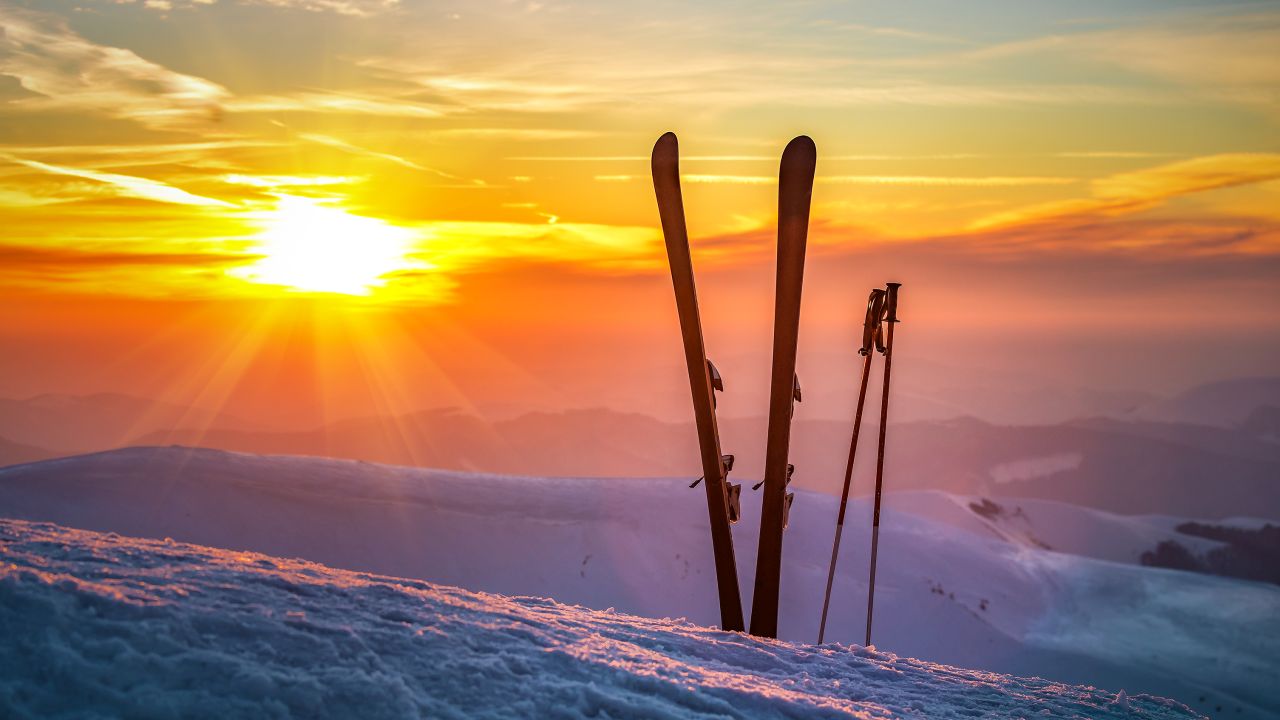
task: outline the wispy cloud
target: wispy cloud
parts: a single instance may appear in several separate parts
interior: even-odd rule
[[[259,5],[302,10],[312,12],[330,12],[340,15],[356,17],[367,17],[383,13],[397,8],[400,4],[400,0],[237,0],[240,4]],[[120,4],[140,4],[148,9],[163,11],[204,6],[215,4],[219,0],[114,0]]]
[[[135,242],[92,241],[72,243],[42,239],[35,243],[29,242],[0,241],[0,282],[9,288],[25,287],[46,290],[51,284],[62,294],[81,293],[97,296],[168,298],[179,296],[187,298],[225,296],[225,289],[218,280],[227,270],[254,262],[261,257],[251,252],[239,251],[230,245],[192,242],[142,246]]]
[[[537,213],[547,221],[540,223],[460,222],[431,222],[414,227],[421,237],[414,255],[440,267],[466,271],[495,260],[555,263],[589,267],[605,271],[656,270],[662,261],[656,250],[661,246],[657,228],[561,222],[552,213]]]
[[[526,141],[566,140],[597,137],[607,134],[602,131],[596,130],[557,128],[511,128],[489,127],[460,127],[434,130],[429,133],[432,137],[495,139]]]
[[[851,22],[842,22],[827,20],[822,20],[814,23],[816,27],[867,35],[921,41],[933,43],[960,44],[968,45],[974,42],[964,38],[891,26],[882,26]]]
[[[1280,64],[1275,61],[1276,38],[1280,33],[1280,11],[1234,12],[1212,9],[1175,14],[1155,23],[1144,17],[1144,22],[1099,30],[1015,40],[956,55],[930,59],[936,65],[978,61],[1014,62],[1037,56],[1064,57],[1091,64],[1104,64],[1121,71],[1142,73],[1196,89],[1206,95],[1225,100],[1275,107],[1280,104]]]
[[[758,185],[776,184],[777,178],[773,176],[747,175],[721,174],[681,174],[682,180],[689,183],[702,184]]]
[[[0,265],[4,266],[7,272],[40,270],[44,271],[94,269],[100,270],[110,267],[219,267],[243,264],[254,260],[256,256],[237,253],[226,253],[191,251],[176,251],[162,252],[131,249],[64,246],[33,246],[0,244]]]
[[[1181,263],[1192,269],[1204,257],[1257,258],[1263,256],[1280,259],[1280,224],[1273,220],[1241,217],[1174,219],[1094,216],[1080,215],[1071,217],[1069,222],[1054,222],[983,228],[968,234],[942,239],[971,254],[1051,258],[1066,256],[1088,257],[1107,256],[1115,257],[1126,256],[1165,263]]]
[[[507,157],[508,160],[525,161],[570,162],[635,162],[648,161],[650,157],[639,155],[618,155],[596,156],[560,156],[515,156]]]
[[[1012,187],[1046,185],[1065,185],[1079,182],[1077,178],[1046,176],[917,176],[875,175],[839,175],[817,177],[815,182],[838,184],[873,185],[900,185],[946,187]]]
[[[1055,157],[1082,159],[1143,159],[1163,157],[1168,157],[1170,153],[1159,153],[1139,151],[1075,151],[1054,153]]]
[[[1221,188],[1254,184],[1280,179],[1280,154],[1221,154],[1176,162],[1136,171],[1117,174],[1091,181],[1091,197],[1044,203],[987,216],[972,224],[972,229],[979,229],[1092,215],[1118,215],[1150,209],[1176,197]]]
[[[915,155],[897,154],[856,154],[822,155],[822,161],[869,161],[962,160],[983,158],[987,155],[971,153],[948,153]],[[648,161],[650,157],[639,155],[589,155],[575,156],[556,155],[552,156],[511,156],[507,160],[558,162],[633,162]],[[776,163],[779,159],[778,155],[755,154],[727,154],[725,155],[682,155],[680,160],[695,162],[767,162]]]
[[[427,167],[413,161],[397,155],[361,147],[332,136],[314,133],[298,133],[298,138],[344,151],[352,154],[379,159],[416,170],[430,172],[449,179],[457,179],[454,175],[435,169]]]
[[[1079,182],[1077,178],[1046,176],[935,176],[881,175],[820,175],[815,178],[815,183],[850,185],[893,185],[943,187],[1012,187],[1046,185],[1065,185]],[[769,175],[708,174],[686,173],[681,176],[685,182],[705,184],[754,185],[768,185],[777,183],[777,177]],[[604,182],[622,182],[640,179],[641,176],[622,174],[618,175],[595,175],[594,180]]]
[[[39,145],[0,145],[0,152],[42,156],[108,157],[117,163],[121,157],[142,157],[152,160],[156,159],[169,160],[171,156],[189,153],[216,153],[236,149],[277,147],[281,144],[277,141],[244,138],[236,139],[175,143],[142,143]]]
[[[281,175],[257,175],[229,174],[222,177],[226,183],[261,188],[293,188],[350,185],[365,182],[369,178],[362,176],[340,176],[318,175],[299,176]]]
[[[184,205],[233,207],[230,203],[215,199],[193,194],[171,185],[140,177],[95,171],[50,164],[21,158],[11,155],[0,155],[5,160],[42,172],[91,180],[111,187],[114,192],[119,195],[166,203]]]
[[[0,6],[0,73],[17,78],[23,88],[37,95],[9,101],[11,107],[37,110],[60,109],[80,110],[116,118],[133,120],[152,127],[168,127],[218,119],[223,103],[231,94],[222,86],[199,77],[176,72],[142,58],[130,50],[96,44],[69,29],[61,18]]]
[[[367,115],[395,118],[430,119],[444,117],[447,113],[441,107],[399,98],[364,94],[329,92],[305,91],[296,93],[239,97],[224,101],[223,105],[229,111],[244,113],[267,113],[290,112]]]

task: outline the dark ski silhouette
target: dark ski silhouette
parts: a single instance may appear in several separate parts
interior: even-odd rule
[[[744,618],[739,589],[731,526],[731,510],[740,487],[727,484],[727,474],[732,465],[733,455],[722,455],[715,412],[715,390],[724,388],[719,374],[707,358],[703,338],[680,186],[677,137],[669,131],[659,138],[652,151],[652,174],[670,266],[690,383],[703,471],[702,481],[706,492],[716,570],[722,628],[731,631],[744,631]]]

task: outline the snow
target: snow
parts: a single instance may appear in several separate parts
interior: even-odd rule
[[[483,594],[421,581],[333,569],[308,562],[164,541],[135,539],[24,521],[2,520],[0,532],[0,706],[6,718],[377,718],[638,717],[673,718],[919,717],[936,719],[983,717],[1191,718],[1191,711],[1169,700],[949,667],[856,647],[807,645],[765,640],[671,620],[658,620],[564,605],[544,599]]]
[[[1175,527],[1189,519],[1163,515],[1121,515],[1053,500],[971,496],[934,491],[915,491],[894,494],[894,505],[914,516],[927,518],[971,533],[998,538],[1012,544],[1122,563],[1139,564],[1142,553],[1154,549],[1159,542],[1172,539],[1199,554],[1219,546],[1220,542],[1178,533]],[[1265,525],[1265,520],[1238,518],[1212,522],[1251,528]],[[975,504],[985,512],[974,511]]]
[[[1068,452],[1017,460],[999,464],[988,470],[994,483],[999,484],[1050,476],[1066,471],[1079,468],[1084,463],[1084,454],[1080,452]]]
[[[136,448],[0,469],[0,517],[49,521],[73,527],[300,558],[350,570],[407,577],[509,595],[533,595],[655,618],[684,616],[704,626],[719,622],[704,497],[684,480],[599,480],[478,475],[315,458],[271,457],[179,448]],[[969,508],[982,499],[935,492],[886,494],[877,582],[875,644],[898,654],[953,665],[1171,697],[1206,713],[1218,706],[1240,719],[1280,716],[1280,586],[1136,566],[1134,553],[1170,536],[1176,518],[1118,516],[1056,502],[994,498],[1004,511],[987,518]],[[780,633],[787,641],[814,641],[838,500],[800,491],[785,538]],[[826,638],[860,643],[865,619],[869,505],[862,497],[850,505]],[[746,493],[735,539],[744,601],[749,607],[760,493]]]

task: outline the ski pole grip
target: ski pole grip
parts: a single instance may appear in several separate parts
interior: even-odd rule
[[[886,285],[886,309],[885,322],[899,322],[896,312],[897,308],[898,293],[901,283],[893,282],[888,282]]]
[[[884,308],[884,299],[885,291],[877,288],[872,290],[868,299],[867,309],[864,324],[864,330],[860,354],[865,355],[871,352],[874,346],[876,335],[880,327],[881,316]]]

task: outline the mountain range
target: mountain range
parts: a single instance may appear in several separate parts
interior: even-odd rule
[[[1262,378],[1207,385],[1155,403],[1145,411],[1040,425],[1001,425],[969,417],[891,423],[885,454],[889,487],[1055,499],[1121,513],[1164,513],[1211,519],[1241,515],[1280,518],[1280,378]],[[312,455],[456,470],[549,476],[618,477],[669,477],[695,474],[699,463],[692,422],[665,422],[645,415],[600,408],[528,413],[495,421],[447,407],[399,416],[343,419],[309,429],[271,429],[234,417],[126,396],[106,394],[85,397],[53,396],[0,401],[0,465],[133,445],[199,446],[263,454]],[[796,487],[839,494],[851,430],[849,422],[806,418],[801,409],[794,424],[792,452]],[[763,466],[764,417],[728,418],[721,420],[722,446],[737,457],[735,477],[755,482]],[[874,481],[875,408],[866,419],[852,488],[855,494],[867,493]]]

